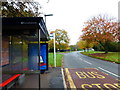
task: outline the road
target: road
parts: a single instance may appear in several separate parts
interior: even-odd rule
[[[64,63],[63,64],[64,68],[95,68],[99,70],[108,74],[114,78],[119,79],[120,79],[120,75],[118,74],[118,70],[120,67],[118,67],[119,64],[109,62],[93,58],[80,54],[81,53],[77,51],[75,52],[68,53],[64,55]]]

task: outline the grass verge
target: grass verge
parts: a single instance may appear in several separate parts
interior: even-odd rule
[[[104,60],[114,62],[120,64],[120,56],[119,58],[120,52],[108,52],[106,55],[104,52],[100,51],[90,51],[88,52],[82,52],[80,53],[94,58],[95,58]]]
[[[56,65],[57,67],[61,67],[62,65],[62,61],[63,55],[61,54],[56,53]],[[54,62],[53,53],[49,53],[48,56],[48,65],[52,67],[54,67]]]

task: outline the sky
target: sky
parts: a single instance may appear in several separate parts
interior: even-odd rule
[[[43,6],[42,10],[44,14],[53,14],[53,16],[50,16],[46,17],[46,23],[48,31],[53,31],[57,29],[63,29],[67,31],[70,39],[70,45],[75,45],[79,38],[82,33],[82,29],[84,26],[84,22],[85,22],[91,18],[91,17],[99,15],[99,14],[104,15],[108,15],[109,17],[113,17],[118,18],[118,4],[119,0],[34,0],[37,1]]]

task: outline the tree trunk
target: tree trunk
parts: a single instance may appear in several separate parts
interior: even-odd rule
[[[89,48],[87,48],[87,52],[89,52]]]
[[[105,54],[109,53],[108,52],[108,50],[105,50]]]
[[[108,47],[109,43],[106,41],[105,43],[99,42],[104,48],[106,54],[107,52],[108,54]]]
[[[104,46],[105,50],[105,53],[108,53],[108,48],[109,42],[106,41]]]
[[[85,53],[85,48],[84,51]]]

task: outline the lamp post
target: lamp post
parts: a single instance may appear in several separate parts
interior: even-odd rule
[[[56,50],[55,39],[55,31],[54,33],[54,67],[56,67]]]
[[[53,41],[54,47],[54,56],[53,54],[54,62],[54,67],[56,67],[56,51],[55,38],[55,32],[51,32],[53,33],[50,33],[50,37],[51,37],[55,40]]]
[[[47,14],[43,15],[45,16],[45,24],[46,22],[46,17],[49,16],[53,16],[53,14]]]
[[[55,32],[53,33],[54,43],[54,67],[56,67],[56,51],[55,38]],[[46,23],[46,17],[49,16],[53,16],[53,14],[47,14],[43,15],[45,16],[45,25]]]

